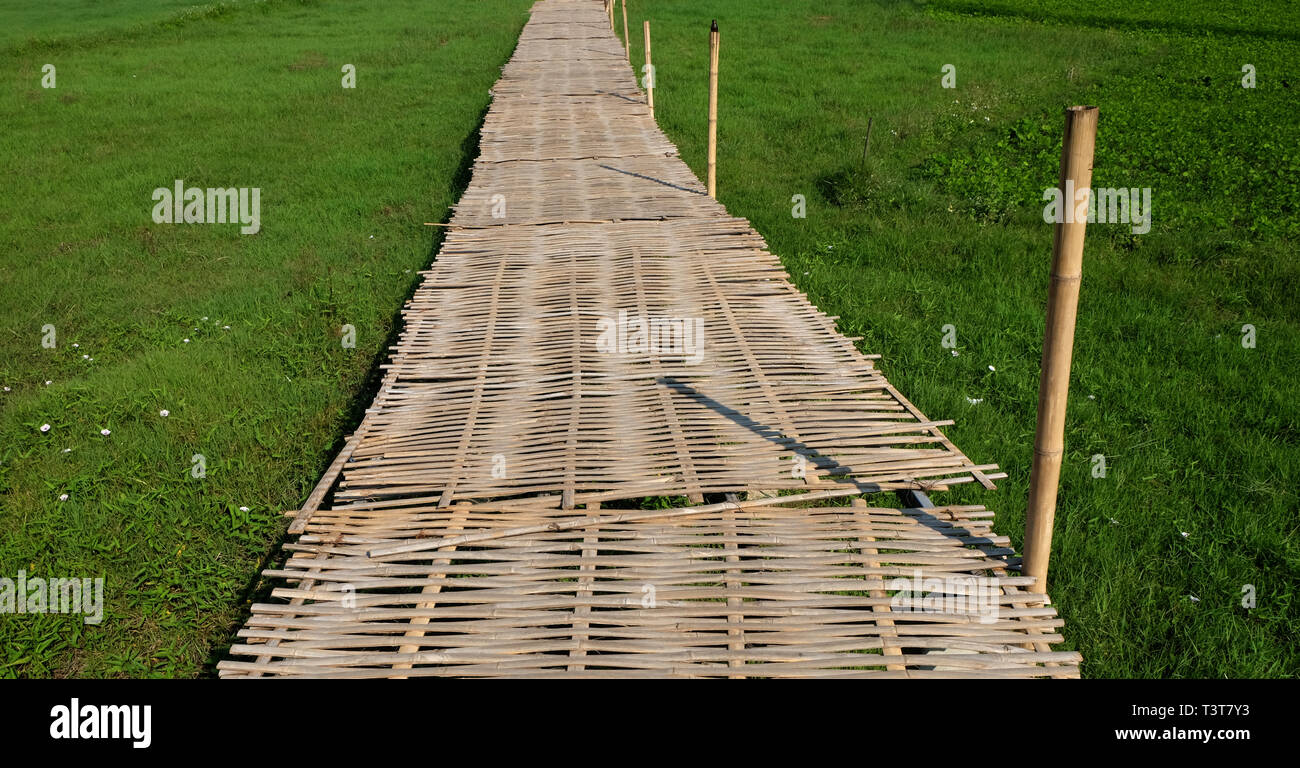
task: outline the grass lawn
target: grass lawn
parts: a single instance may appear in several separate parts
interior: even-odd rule
[[[930,417],[958,420],[947,432],[974,461],[999,463],[1010,475],[995,493],[967,486],[938,498],[986,504],[998,512],[997,530],[1021,544],[1030,464],[1052,231],[1042,220],[1043,189],[1056,184],[1064,106],[1093,103],[1101,109],[1094,186],[1153,188],[1152,230],[1139,236],[1120,223],[1089,226],[1050,591],[1065,620],[1066,647],[1083,652],[1087,677],[1194,677],[1294,676],[1300,668],[1297,604],[1300,562],[1296,485],[1300,478],[1300,265],[1295,258],[1300,219],[1300,118],[1295,117],[1300,53],[1294,7],[1289,3],[1197,2],[1166,6],[1105,0],[1080,6],[1032,0],[911,4],[833,0],[809,5],[772,0],[644,0],[629,4],[633,62],[643,63],[641,19],[650,18],[657,79],[656,116],[698,176],[705,172],[708,24],[716,16],[722,32],[718,190],[729,211],[750,218],[805,292],[867,351],[883,354],[882,371]],[[793,195],[806,196],[807,218],[792,217]],[[1257,69],[1256,89],[1241,87],[1245,63]],[[941,344],[948,324],[955,329],[958,356]],[[955,66],[956,88],[940,84],[945,64]],[[861,157],[869,118],[874,120],[868,160]],[[1242,347],[1246,324],[1255,327],[1255,348]],[[1095,455],[1104,456],[1105,476],[1094,477]],[[1253,587],[1254,608],[1242,602]]]
[[[105,578],[105,618],[97,627],[63,615],[0,615],[0,676],[194,676],[229,639],[262,561],[275,550],[287,523],[279,512],[298,507],[329,461],[389,341],[398,310],[435,247],[425,221],[440,221],[466,181],[489,91],[527,18],[527,0],[460,2],[437,13],[413,0],[368,5],[340,2],[224,3],[195,12],[153,2],[116,3],[117,18],[86,2],[0,3],[0,122],[8,201],[0,225],[0,395],[0,575]],[[241,236],[238,225],[155,225],[151,192],[178,179],[191,186],[261,188],[261,232]],[[41,88],[42,67],[56,65],[56,89]],[[356,89],[341,88],[343,64],[356,67]],[[341,345],[344,323],[356,328],[356,348]],[[42,347],[45,325],[54,325],[56,348]],[[194,456],[202,455],[207,477],[193,478]]]

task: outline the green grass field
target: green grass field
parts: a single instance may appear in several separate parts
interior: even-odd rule
[[[1300,545],[1297,516],[1300,270],[1295,259],[1300,181],[1296,14],[1290,4],[1090,2],[1084,11],[1042,0],[790,3],[779,0],[632,0],[632,61],[642,62],[640,20],[652,19],[658,121],[703,177],[708,19],[722,27],[719,196],[732,213],[750,218],[808,296],[881,361],[885,375],[932,418],[956,418],[948,434],[976,462],[998,462],[1010,475],[993,493],[965,486],[936,498],[986,504],[1018,547],[1023,529],[1051,242],[1040,195],[1055,180],[1063,106],[1087,102],[1101,108],[1095,185],[1153,188],[1152,231],[1135,236],[1122,224],[1089,227],[1050,592],[1089,677],[1296,676]],[[189,676],[203,674],[229,641],[265,561],[275,556],[286,524],[279,512],[299,506],[366,403],[401,304],[439,244],[421,222],[441,220],[465,183],[488,93],[527,16],[528,0],[463,0],[436,11],[414,0],[190,3],[56,1],[43,6],[0,0],[1,154],[10,181],[0,234],[0,476],[0,575],[104,576],[107,615],[97,627],[68,616],[0,615],[0,676]],[[262,230],[154,224],[152,191],[178,179],[195,186],[261,188]],[[341,66],[356,65],[357,88],[340,88]],[[1240,87],[1244,63],[1256,66],[1257,88]],[[57,88],[41,88],[43,65],[57,67]],[[792,218],[792,195],[806,196],[807,218]],[[946,324],[955,327],[958,356],[941,344]],[[943,64],[956,67],[956,88],[940,87]],[[341,346],[343,324],[356,326],[356,349]],[[57,347],[42,347],[44,325],[56,326]],[[1255,348],[1241,346],[1244,324],[1257,331]],[[1092,476],[1094,454],[1105,456],[1106,477]],[[874,121],[869,156],[861,158],[868,118]],[[194,455],[204,456],[206,478],[192,477]],[[1254,586],[1255,607],[1242,607],[1243,586]]]

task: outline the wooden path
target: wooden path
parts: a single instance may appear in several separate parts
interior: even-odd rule
[[[992,513],[976,506],[933,506],[922,493],[905,508],[884,508],[863,492],[933,490],[1003,476],[967,458],[922,414],[794,286],[755,230],[711,199],[657,127],[599,1],[541,0],[495,88],[471,184],[457,205],[441,253],[404,311],[404,329],[371,409],[293,523],[288,563],[264,574],[278,584],[271,603],[257,604],[220,670],[222,677],[603,676],[1078,676],[1078,654],[1051,651],[1061,623],[1044,595],[1025,593],[1006,539],[991,533]],[[644,497],[673,497],[671,509],[642,509]]]

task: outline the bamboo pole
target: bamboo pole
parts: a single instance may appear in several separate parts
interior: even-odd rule
[[[608,15],[611,31],[611,32],[615,32],[615,23],[614,8],[616,0],[607,0],[606,8]]]
[[[650,22],[646,19],[643,23],[645,58],[645,70],[646,78],[647,102],[652,120],[654,116],[654,101],[653,97],[654,75],[651,54],[651,45]]]
[[[624,32],[625,51],[627,59],[630,65],[630,39],[628,31],[628,22],[626,4],[626,0],[622,0],[622,9]]]
[[[710,32],[710,60],[709,83],[707,188],[710,197],[716,199],[716,143],[718,72],[720,37],[716,20],[713,20]]]
[[[1098,114],[1095,106],[1075,106],[1067,108],[1059,180],[1062,214],[1054,232],[1052,272],[1048,298],[1034,448],[1026,522],[1022,574],[1036,579],[1032,591],[1045,593],[1059,480],[1064,448],[1064,431],[1070,366],[1082,269],[1087,199],[1079,206],[1066,193],[1090,189]],[[1073,215],[1078,207],[1086,211],[1083,217]]]

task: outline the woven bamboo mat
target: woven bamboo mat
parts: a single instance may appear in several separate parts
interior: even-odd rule
[[[803,487],[839,477],[878,482],[964,475],[975,465],[944,444],[936,425],[913,414],[889,393],[885,379],[785,278],[779,263],[742,218],[672,218],[648,221],[454,230],[405,314],[405,331],[388,371],[394,376],[384,409],[370,415],[367,436],[354,451],[335,498],[346,501],[419,495],[479,501],[505,495],[563,493],[570,505],[647,494],[689,494]],[[635,354],[629,318],[680,318],[682,345],[661,345],[658,354]]]
[[[1030,579],[1005,576],[1006,540],[989,533],[990,513],[979,507],[908,509],[849,507],[726,509],[683,519],[609,521],[560,531],[498,536],[504,527],[559,523],[577,514],[557,511],[500,513],[456,506],[396,512],[328,512],[315,517],[284,568],[267,574],[297,584],[274,593],[299,605],[259,605],[221,669],[226,674],[350,677],[463,676],[983,677],[1077,676],[1077,653],[1050,651],[1062,623],[1041,596],[1018,592]],[[376,556],[367,552],[376,544],[424,536],[431,546],[453,542],[434,551]],[[479,539],[458,545],[444,536]]]
[[[222,676],[414,677],[419,676],[1078,676],[1078,654],[1051,651],[1061,624],[1045,595],[1024,593],[1006,540],[991,533],[992,514],[980,507],[898,509],[824,504],[868,491],[933,488],[1003,476],[967,458],[914,406],[797,290],[757,232],[710,199],[650,117],[598,0],[547,0],[537,3],[484,122],[480,158],[437,258],[403,312],[403,330],[373,405],[295,521],[287,565],[265,573],[277,586],[271,602],[255,605]],[[638,510],[645,497],[670,497],[685,505],[652,513]]]
[[[667,162],[661,157],[631,157],[508,163],[477,163],[474,169],[474,182],[455,206],[453,220],[461,226],[482,226],[677,217],[726,217],[725,209],[706,194],[705,188],[682,162]]]
[[[536,98],[564,95],[585,95],[612,93],[638,105],[646,100],[637,85],[637,79],[622,58],[602,57],[598,59],[540,61],[513,61],[504,68],[502,78],[492,89],[497,97],[516,95]]]
[[[480,138],[480,160],[490,162],[526,160],[575,159],[597,157],[606,158],[654,155],[675,155],[677,150],[650,118],[645,105],[615,93],[612,87],[609,92],[592,95],[503,98],[495,102],[485,119]]]
[[[554,62],[564,62],[583,59],[610,59],[624,61],[627,53],[621,42],[609,36],[608,38],[591,38],[563,41],[540,39],[521,41],[517,46],[511,62],[535,61]]]

